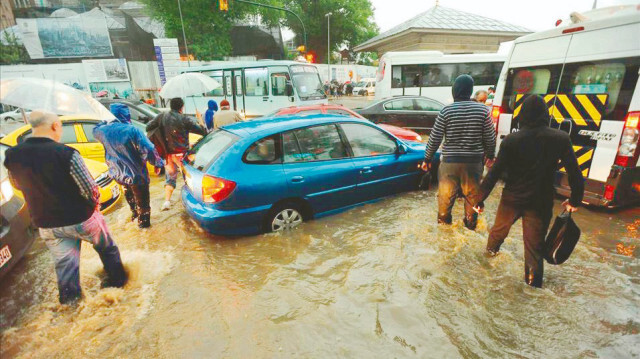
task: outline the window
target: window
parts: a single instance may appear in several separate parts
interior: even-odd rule
[[[545,66],[509,69],[503,99],[502,108],[505,113],[513,113],[517,93],[518,94],[537,94],[541,95],[550,94],[554,94],[558,85],[558,81],[562,67],[562,65],[547,65]]]
[[[397,66],[392,66],[392,70],[391,87],[394,88],[402,88],[402,66],[398,66],[396,65]]]
[[[271,76],[271,81],[272,95],[277,96],[287,96],[286,90],[287,84],[289,81],[289,73],[272,73]]]
[[[456,76],[456,64],[430,64],[426,65],[422,65],[424,74],[422,84],[423,87],[430,87],[451,86],[455,80]]]
[[[403,87],[408,88],[415,87],[419,87],[422,79],[422,74],[420,65],[406,65],[402,67],[402,79]]]
[[[222,72],[220,71],[205,71],[202,73],[210,77],[220,83],[221,87],[218,88],[206,93],[205,96],[224,96],[223,79]]]
[[[308,115],[312,115],[321,114],[323,113],[322,110],[318,109],[313,109],[315,110],[306,110],[298,112],[301,115],[307,116]]]
[[[397,142],[383,132],[373,127],[360,124],[340,124],[345,134],[353,152],[354,157],[361,157],[372,156],[397,153]]]
[[[332,114],[345,116],[352,117],[358,117],[356,116],[345,110],[335,109],[327,109],[327,114]]]
[[[75,133],[74,123],[63,123],[62,130],[62,134],[60,142],[61,143],[65,144],[78,143],[77,137]],[[32,131],[28,130],[18,138],[18,143],[21,143],[32,136]]]
[[[323,125],[313,127],[305,128],[293,131],[293,135],[297,141],[299,151],[297,155],[295,151],[287,150],[285,157],[290,161],[297,156],[302,161],[315,161],[337,159],[348,157],[348,154],[337,129],[335,125]],[[285,141],[290,142],[285,147],[293,150],[291,143],[291,137],[285,137]]]
[[[246,96],[267,96],[268,94],[267,88],[268,76],[268,70],[265,68],[254,68],[250,69],[245,69],[245,90]]]
[[[242,83],[242,79],[241,75],[235,75],[235,94],[238,96],[242,96],[243,92]],[[265,92],[266,90],[266,82],[265,84]]]
[[[640,63],[640,58],[632,58],[630,59],[621,59],[592,62],[569,63],[565,65],[558,93],[563,94],[608,94],[608,99],[604,115],[607,119],[623,121],[626,115],[638,78],[638,71]]]
[[[463,74],[467,74],[473,77],[475,85],[490,85],[495,86],[497,83],[503,63],[501,62],[496,63],[490,62],[484,63],[462,63],[458,64],[458,70],[453,79],[458,76]]]
[[[302,155],[296,138],[293,132],[288,132],[283,134],[283,159],[284,163],[303,162],[306,160]]]
[[[223,130],[218,130],[206,136],[196,144],[187,156],[186,161],[192,166],[201,171],[206,170],[206,167],[213,161],[227,148],[236,141],[236,136]]]
[[[93,131],[96,126],[96,123],[81,123],[82,127],[88,142],[99,142],[94,138]]]
[[[384,104],[384,109],[386,110],[403,111],[413,111],[414,109],[413,99],[400,99],[398,100],[393,100],[388,102]]]
[[[148,117],[142,113],[134,108],[129,106],[128,105],[130,112],[131,120],[136,121],[142,121],[143,118]]]
[[[443,108],[442,104],[438,103],[439,102],[423,99],[415,99],[415,105],[416,110],[421,111],[439,111]]]
[[[279,159],[280,157],[277,150],[278,146],[277,136],[272,136],[260,140],[251,145],[244,155],[244,160],[246,163],[259,164],[267,164],[280,163]]]
[[[295,65],[290,67],[293,79],[293,84],[295,87],[297,93],[301,100],[322,99],[326,98],[320,78],[316,68],[312,66]]]

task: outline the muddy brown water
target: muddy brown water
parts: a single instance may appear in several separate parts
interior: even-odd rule
[[[574,217],[584,232],[573,257],[564,266],[545,266],[545,287],[538,291],[523,284],[523,252],[521,223],[516,224],[497,258],[484,257],[488,223],[492,224],[500,190],[493,192],[476,233],[465,229],[460,221],[462,202],[456,204],[454,226],[444,227],[435,224],[436,198],[435,191],[406,193],[305,224],[291,232],[230,239],[206,235],[184,212],[175,193],[173,209],[160,213],[162,185],[156,178],[152,187],[152,229],[142,230],[127,222],[128,210],[122,207],[106,216],[132,280],[124,289],[100,289],[101,267],[97,254],[84,243],[80,273],[86,299],[75,309],[58,305],[53,262],[40,239],[25,259],[0,284],[0,357],[5,358],[334,358],[628,358],[640,356],[640,276],[639,245],[640,208],[611,213],[583,209]]]

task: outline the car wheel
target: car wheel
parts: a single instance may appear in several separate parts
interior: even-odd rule
[[[363,94],[363,96],[367,97],[368,95],[368,91],[364,91]]]
[[[293,229],[303,222],[304,219],[301,208],[296,204],[291,202],[287,202],[273,207],[269,212],[265,225],[265,230],[269,232],[274,232]]]
[[[15,120],[14,118],[10,117],[6,117],[5,120],[5,122],[14,122]]]

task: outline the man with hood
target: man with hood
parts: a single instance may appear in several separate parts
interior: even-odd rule
[[[112,103],[110,109],[116,118],[108,122],[103,122],[96,126],[93,131],[94,138],[103,144],[105,151],[105,159],[108,166],[110,176],[118,183],[123,186],[125,197],[132,211],[132,221],[137,218],[139,228],[150,228],[149,174],[146,165],[147,161],[158,168],[164,166],[164,162],[156,151],[154,146],[142,131],[131,125],[130,109],[123,103]]]
[[[438,223],[452,224],[451,210],[459,194],[466,198],[464,225],[473,231],[477,225],[477,215],[468,199],[477,193],[484,168],[482,160],[487,159],[487,165],[490,166],[495,154],[496,135],[495,128],[490,117],[490,112],[488,107],[471,99],[474,82],[472,77],[468,75],[460,75],[456,79],[452,89],[454,102],[441,110],[429,137],[422,168],[425,172],[431,169],[431,162],[439,147],[443,142],[442,160],[438,170]]]
[[[215,112],[218,111],[218,106],[215,100],[209,100],[208,103],[208,108],[206,112],[205,113],[205,124],[208,132],[209,132],[213,131],[214,127],[214,120],[213,120]]]
[[[490,232],[487,245],[488,255],[496,255],[509,232],[510,228],[518,219],[522,217],[525,263],[525,282],[530,286],[541,287],[543,280],[543,265],[545,237],[552,215],[553,200],[555,191],[553,186],[558,164],[566,169],[571,190],[571,197],[562,204],[567,212],[574,212],[580,204],[584,193],[584,181],[568,133],[548,127],[550,116],[542,96],[530,95],[524,102],[518,118],[520,130],[505,137],[501,144],[497,159],[482,183],[478,196],[471,201],[478,204],[477,209],[481,209],[484,201],[490,194],[498,179],[505,175],[505,184],[493,227]]]

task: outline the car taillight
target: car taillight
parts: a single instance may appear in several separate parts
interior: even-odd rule
[[[605,189],[604,196],[605,199],[610,201],[613,200],[615,191],[614,186],[610,185],[605,185]]]
[[[619,166],[626,167],[633,166],[640,138],[638,127],[639,127],[640,117],[640,112],[630,112],[627,116],[623,130],[616,158],[614,163]]]
[[[497,131],[499,119],[501,112],[501,107],[499,106],[494,106],[492,107],[491,116],[492,120],[496,128],[496,132]]]
[[[222,201],[228,197],[232,193],[236,186],[235,182],[211,176],[205,175],[202,180],[202,198],[205,203],[217,203]]]

